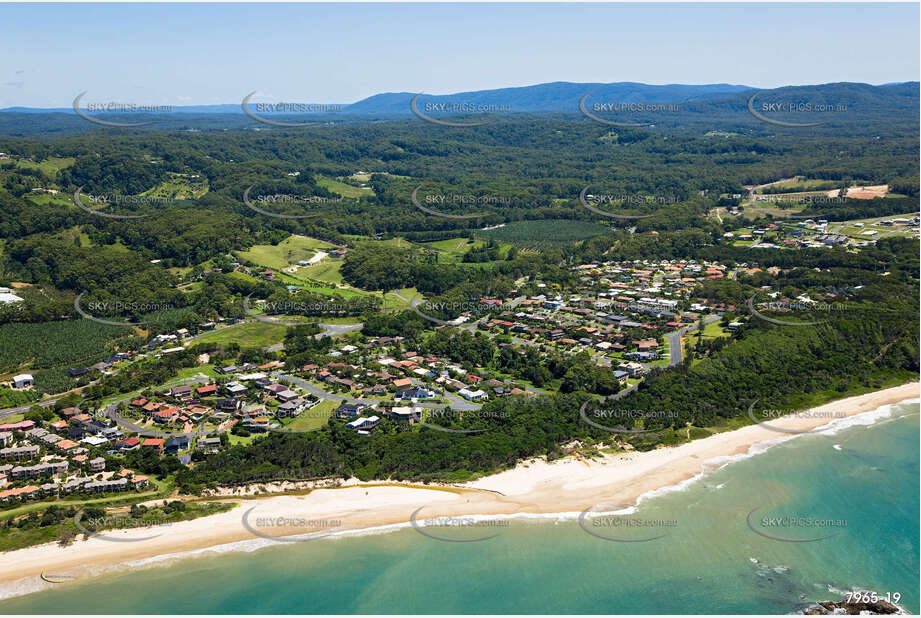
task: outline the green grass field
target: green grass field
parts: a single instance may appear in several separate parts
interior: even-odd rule
[[[293,235],[276,245],[256,245],[244,252],[237,252],[238,257],[269,268],[280,269],[296,263],[301,260],[309,260],[320,248],[331,247],[330,243],[304,236]]]
[[[371,188],[361,188],[350,185],[334,179],[322,177],[317,177],[317,185],[326,188],[326,189],[343,197],[352,198],[356,198],[364,196],[371,196],[375,194]]]
[[[69,157],[62,158],[50,157],[39,163],[31,161],[20,159],[16,161],[18,167],[27,168],[38,169],[50,177],[54,177],[58,171],[70,166],[75,162],[75,158]]]
[[[203,176],[197,179],[192,179],[189,174],[170,173],[170,178],[162,182],[141,194],[145,196],[158,197],[177,199],[191,199],[198,198],[204,195],[209,191],[208,179]]]
[[[312,431],[320,428],[326,425],[327,421],[339,404],[339,402],[328,400],[322,400],[312,408],[301,413],[301,415],[293,419],[289,422],[286,420],[283,424],[286,429],[301,431]]]
[[[211,343],[229,343],[234,342],[239,343],[241,347],[267,347],[274,344],[283,342],[287,327],[281,325],[255,321],[232,326],[206,335],[195,341]]]
[[[342,260],[331,260],[326,259],[308,267],[301,267],[292,275],[299,278],[315,280],[329,283],[334,285],[343,284],[343,279],[340,270],[342,264]]]
[[[764,193],[764,189],[782,189],[786,192],[797,192],[831,190],[831,189],[840,188],[840,182],[831,180],[821,179],[811,179],[801,176],[797,176],[796,178],[776,183],[764,188],[755,191],[756,194]]]
[[[31,192],[24,195],[29,201],[38,205],[42,205],[51,204],[76,208],[71,196],[61,193],[55,194]]]

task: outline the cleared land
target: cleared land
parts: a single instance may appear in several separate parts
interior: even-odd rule
[[[295,264],[299,261],[309,259],[322,248],[331,247],[330,243],[305,236],[293,235],[276,245],[256,245],[245,251],[236,253],[239,257],[259,265],[279,269]]]
[[[283,342],[288,327],[281,325],[257,321],[236,325],[210,333],[197,340],[198,342],[217,343],[239,343],[241,347],[267,347],[274,344]]]

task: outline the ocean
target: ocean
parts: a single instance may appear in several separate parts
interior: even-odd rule
[[[493,537],[477,542],[446,542],[407,528],[299,543],[255,542],[127,568],[68,583],[42,585],[41,591],[0,601],[0,613],[417,613],[440,614],[518,613],[651,614],[751,613],[784,614],[797,612],[813,601],[842,599],[848,590],[865,589],[900,595],[900,605],[913,613],[919,613],[919,402],[914,400],[835,422],[822,431],[760,447],[689,482],[648,495],[634,509],[620,509],[620,515],[588,515],[581,523],[571,517],[512,519],[507,526],[492,526],[481,535]]]

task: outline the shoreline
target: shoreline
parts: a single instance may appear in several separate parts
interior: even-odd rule
[[[341,537],[381,533],[410,526],[410,518],[418,509],[418,520],[436,517],[459,517],[483,519],[572,519],[588,508],[614,502],[635,505],[665,492],[678,491],[703,476],[739,459],[747,458],[804,433],[782,433],[757,423],[676,446],[639,453],[629,452],[588,460],[570,456],[551,462],[539,457],[520,462],[514,468],[463,484],[427,486],[393,482],[361,483],[353,478],[339,487],[316,489],[305,495],[214,496],[215,500],[231,500],[240,504],[225,512],[165,526],[141,529],[103,531],[104,536],[119,542],[94,537],[62,549],[54,542],[4,553],[0,565],[0,600],[62,585],[42,581],[41,573],[76,577],[77,582],[115,568],[130,568],[168,562],[198,554],[251,550],[278,543],[261,535],[288,537],[312,533]],[[781,418],[769,422],[772,427],[798,432],[855,424],[849,418],[869,413],[881,407],[919,398],[919,383],[911,383],[834,401],[812,409],[815,415]],[[308,520],[264,527],[255,522],[278,518]]]

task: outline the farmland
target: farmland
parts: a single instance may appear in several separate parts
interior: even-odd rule
[[[113,350],[114,340],[129,334],[131,329],[123,327],[107,325],[85,320],[57,321],[38,323],[8,323],[0,326],[0,341],[16,342],[16,346],[10,345],[0,346],[0,371],[8,372],[22,366],[29,366],[35,368],[43,368],[94,362]]]

